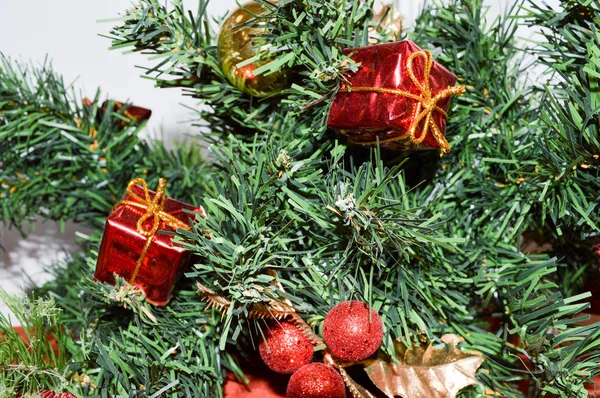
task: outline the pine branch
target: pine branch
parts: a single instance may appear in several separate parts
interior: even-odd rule
[[[147,69],[146,73],[154,77],[158,87],[183,87],[185,94],[201,99],[201,103],[209,105],[210,111],[198,110],[199,116],[219,138],[234,132],[240,138],[258,131],[268,136],[279,129],[295,131],[298,137],[310,136],[319,139],[325,134],[324,122],[328,111],[327,100],[334,94],[346,69],[355,70],[357,66],[340,51],[345,47],[365,45],[370,42],[386,41],[392,39],[392,30],[373,16],[373,0],[356,6],[352,0],[322,2],[314,0],[288,1],[279,4],[258,0],[269,11],[248,21],[245,26],[252,28],[258,24],[265,29],[264,39],[270,44],[257,54],[257,60],[267,57],[273,60],[263,66],[256,74],[270,74],[285,68],[297,72],[297,83],[274,97],[261,100],[246,95],[228,82],[221,68],[214,25],[206,15],[206,1],[200,0],[197,14],[184,11],[179,3],[169,8],[154,0],[143,0],[139,6],[128,11],[121,24],[113,28],[111,36],[114,49],[129,48],[158,55],[161,60],[155,67]],[[304,128],[297,127],[306,124]]]
[[[448,271],[444,265],[436,265],[433,260],[437,246],[448,249],[461,240],[444,238],[435,232],[440,215],[431,214],[425,207],[412,208],[410,202],[402,199],[407,190],[397,169],[386,172],[380,158],[347,173],[341,166],[343,147],[335,147],[329,176],[319,177],[322,162],[320,153],[303,154],[304,148],[291,146],[283,148],[271,143],[249,145],[231,138],[226,148],[213,146],[213,151],[227,179],[221,181],[215,178],[209,186],[204,204],[208,217],[194,225],[191,232],[182,232],[175,241],[207,260],[197,264],[189,275],[220,296],[228,297],[232,305],[226,313],[224,323],[231,324],[237,316],[250,313],[255,305],[273,300],[272,278],[264,273],[270,269],[277,270],[286,291],[282,296],[290,299],[296,308],[309,313],[324,313],[331,303],[353,294],[366,298],[373,297],[374,292],[365,281],[379,278],[386,285],[377,285],[377,299],[400,278],[409,290],[420,291],[414,298],[416,306],[433,299],[436,311],[445,311],[448,301],[433,297],[433,287],[440,275]],[[430,269],[425,283],[415,276],[420,272],[403,263],[424,261]],[[410,316],[420,325],[430,323],[415,313],[401,315],[392,322],[391,329],[395,331],[404,316]],[[344,197],[351,193],[356,199],[356,209],[349,209],[349,203],[340,203],[341,187],[348,187]],[[409,339],[417,331],[406,328],[403,337]],[[241,325],[232,325],[231,334],[241,333]],[[348,291],[341,290],[340,280],[347,280]],[[425,309],[423,314],[433,321],[434,314]],[[331,212],[328,207],[344,207],[343,211]]]
[[[22,393],[39,391],[41,387],[54,390],[61,391],[67,386],[67,377],[69,376],[66,347],[73,344],[61,321],[60,312],[52,299],[29,299],[10,296],[0,289],[0,300],[16,315],[16,320],[24,330],[24,336],[20,335],[12,326],[10,317],[0,314],[0,395],[5,396],[15,396]]]
[[[207,176],[198,145],[187,145],[170,152],[159,142],[148,144],[136,136],[144,126],[124,117],[126,107],[114,112],[100,110],[98,103],[101,95],[98,91],[92,105],[87,105],[74,94],[74,89],[64,83],[62,77],[56,75],[48,62],[40,67],[23,66],[2,57],[0,63],[0,189],[2,220],[18,228],[38,216],[63,223],[70,220],[98,227],[104,224],[104,219],[118,198],[122,196],[128,181],[135,177],[147,176],[150,184],[155,184],[159,177],[166,177],[174,182],[171,192],[180,199],[196,203],[199,190],[198,182]]]
[[[474,88],[456,102],[461,105],[453,114],[448,135],[455,136],[452,142],[455,152],[446,158],[447,163],[437,173],[438,180],[446,183],[447,188],[443,206],[453,215],[448,221],[448,229],[470,237],[463,254],[452,259],[454,266],[462,268],[467,275],[488,275],[487,279],[474,278],[474,283],[485,285],[473,298],[479,313],[484,319],[490,304],[498,307],[498,312],[512,314],[517,310],[527,312],[525,316],[503,320],[505,325],[520,325],[504,329],[503,340],[519,330],[526,330],[531,333],[523,337],[528,351],[541,342],[545,342],[555,320],[559,325],[586,307],[582,305],[561,305],[562,297],[554,284],[548,282],[556,277],[556,269],[549,263],[540,263],[529,272],[522,273],[522,262],[516,263],[510,257],[522,231],[548,224],[546,209],[556,205],[556,224],[565,229],[578,229],[583,219],[570,221],[557,214],[578,200],[572,196],[565,200],[564,193],[546,199],[547,182],[555,179],[543,168],[546,163],[541,155],[549,150],[540,141],[543,132],[529,126],[537,124],[539,93],[524,86],[523,71],[528,67],[514,45],[515,19],[497,22],[484,31],[484,15],[481,2],[473,1],[466,4],[454,3],[435,6],[423,13],[416,36],[428,41],[440,51],[439,58],[467,82],[474,82]],[[496,390],[501,380],[511,381],[515,379],[515,367],[507,372],[506,367],[511,361],[506,355],[506,343],[500,345],[479,328],[466,327],[472,346],[495,360],[486,366],[493,372],[487,384]],[[530,377],[539,382],[545,369],[551,376],[535,388],[567,394],[571,389],[580,391],[588,376],[576,377],[566,384],[562,374],[551,371],[565,365],[554,363],[560,355],[553,355]],[[595,356],[595,348],[581,346],[573,349],[573,357]],[[539,310],[539,318],[526,316],[537,312],[520,301],[514,302],[520,290],[528,293],[523,300]],[[466,318],[456,314],[452,321],[456,328],[463,329]],[[517,396],[508,384],[499,389],[507,396]],[[512,243],[500,251],[493,247],[504,241]],[[591,193],[579,192],[578,197],[593,199]],[[559,349],[549,342],[545,349],[552,352]],[[428,195],[432,187],[424,187],[422,195]],[[594,326],[589,333],[593,336],[599,326]],[[598,370],[592,367],[588,369],[592,375]],[[507,290],[497,288],[506,282]],[[566,304],[578,301],[564,298]],[[467,265],[471,260],[477,259],[477,264]],[[582,331],[573,326],[573,334]],[[515,276],[526,278],[521,283]],[[494,304],[496,295],[501,301]],[[564,149],[565,143],[556,143]],[[503,270],[498,276],[495,270]],[[555,383],[561,387],[549,387]]]
[[[0,194],[4,199],[2,205],[3,220],[19,228],[39,213],[45,218],[63,222],[67,220],[84,221],[98,225],[110,209],[115,197],[122,191],[118,184],[123,184],[143,152],[136,149],[140,142],[136,136],[140,126],[133,126],[119,132],[115,127],[117,118],[108,112],[97,122],[99,110],[96,105],[86,106],[77,99],[73,92],[53,70],[48,63],[38,68],[18,65],[2,56],[0,71],[0,112],[4,121],[0,126]]]
[[[108,395],[143,396],[160,396],[166,393],[178,397],[199,396],[221,397],[226,368],[241,376],[235,359],[218,347],[220,313],[215,310],[210,310],[200,301],[191,281],[182,281],[168,308],[159,308],[148,305],[141,296],[132,291],[127,296],[119,296],[126,281],[118,278],[116,286],[98,283],[92,279],[97,254],[92,250],[86,255],[77,256],[65,263],[54,267],[56,280],[38,292],[56,297],[57,305],[63,309],[63,322],[73,336],[78,336],[69,350],[74,357],[71,367],[77,370],[76,377],[69,379],[71,388],[82,396]],[[90,240],[89,245],[97,247],[98,241]]]
[[[569,234],[569,227],[586,236],[595,235],[600,231],[600,203],[595,193],[600,187],[597,178],[600,172],[600,121],[600,98],[597,93],[600,79],[600,31],[596,23],[600,15],[600,6],[595,2],[567,1],[561,5],[562,10],[558,13],[546,6],[540,6],[532,2],[527,16],[530,22],[541,27],[544,40],[534,49],[554,78],[548,82],[539,123],[540,133],[536,143],[541,149],[539,154],[540,174],[544,175],[544,190],[540,197],[544,204],[542,208],[543,215],[551,219],[553,225],[561,225],[556,235]]]

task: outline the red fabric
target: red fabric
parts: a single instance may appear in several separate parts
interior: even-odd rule
[[[224,398],[284,398],[287,384],[288,376],[279,375],[269,371],[246,373],[250,382],[246,385],[237,381],[234,375],[230,373],[224,386]]]
[[[137,231],[137,222],[144,213],[144,210],[127,205],[120,205],[108,216],[100,249],[94,278],[102,282],[115,283],[114,273],[130,281],[147,239]],[[152,238],[152,242],[136,277],[134,285],[141,289],[146,295],[146,301],[158,306],[164,306],[169,302],[173,286],[176,280],[183,272],[184,266],[189,258],[189,253],[179,247],[173,246],[171,242],[172,235],[158,233]],[[164,211],[189,225],[190,215],[182,210],[185,209],[203,214],[202,210],[181,202],[168,198],[165,204]],[[142,187],[134,186],[135,193],[144,198]],[[173,230],[162,221],[158,230]],[[144,225],[150,230],[153,220],[151,216]],[[123,200],[136,201],[128,193]],[[149,191],[152,199],[156,192]]]
[[[393,94],[369,92],[345,92],[341,90],[335,95],[331,108],[328,121],[328,126],[347,135],[351,141],[358,144],[375,141],[378,136],[380,140],[406,135],[414,119],[417,101]],[[349,54],[354,61],[361,64],[359,70],[346,76],[349,87],[363,87],[395,89],[421,96],[421,92],[408,75],[406,69],[407,60],[410,55],[421,50],[414,42],[408,41],[397,42],[344,50],[345,54]],[[430,86],[433,96],[456,83],[457,77],[434,60],[430,76]],[[396,141],[380,145],[392,149],[431,149],[440,147],[431,132],[418,147],[406,141]],[[413,69],[419,82],[424,83],[424,59],[418,56],[413,63]],[[445,130],[445,118],[440,112],[434,112],[434,119],[443,133]],[[450,97],[438,102],[438,106],[447,112],[450,102]],[[416,132],[423,132],[418,128]]]

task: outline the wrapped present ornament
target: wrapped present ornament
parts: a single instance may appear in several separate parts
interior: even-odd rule
[[[448,108],[452,96],[462,94],[465,90],[464,86],[455,86],[457,77],[434,60],[430,52],[421,50],[415,43],[408,41],[404,41],[344,50],[360,66],[357,72],[348,74],[344,82],[333,99],[328,120],[328,126],[347,136],[352,143],[368,146],[380,144],[382,148],[396,150],[441,149],[442,154],[449,152],[449,145],[444,134]]]
[[[136,124],[140,124],[144,121],[149,120],[152,114],[152,111],[146,108],[145,108],[130,104],[126,104],[118,101],[112,101],[108,100],[104,101],[101,107],[101,111],[104,112],[112,108],[113,112],[122,112],[125,117],[130,121]],[[122,127],[126,126],[128,122],[124,120],[120,120],[118,124]]]
[[[189,253],[179,247],[173,246],[170,235],[157,233],[161,230],[174,231],[179,228],[188,229],[191,215],[183,210],[195,212],[205,217],[204,210],[169,198],[165,194],[166,181],[161,178],[156,192],[149,190],[144,179],[134,179],[129,183],[126,195],[113,209],[107,219],[94,277],[98,281],[115,284],[115,274],[127,280],[131,286],[135,286],[145,293],[147,301],[153,305],[164,306],[169,302],[173,286],[178,277],[182,274],[185,264],[189,258]]]
[[[122,112],[123,116],[131,122],[138,125],[145,121],[149,120],[152,114],[152,110],[131,104],[127,104],[119,101],[106,100],[102,104],[96,117],[98,118],[96,120],[99,124],[107,110],[111,110],[113,112]],[[87,107],[94,105],[94,102],[88,98],[84,98],[82,102]],[[125,127],[130,123],[125,120],[119,120],[117,124],[121,127]]]

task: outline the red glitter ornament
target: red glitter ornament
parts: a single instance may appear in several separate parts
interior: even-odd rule
[[[310,363],[302,367],[292,375],[288,384],[286,395],[287,398],[345,398],[345,386],[342,378],[338,372],[330,366],[320,363]]]
[[[260,355],[267,366],[274,371],[283,374],[291,374],[312,360],[314,349],[313,345],[309,339],[294,324],[287,322],[274,323],[269,324],[269,328],[266,334],[266,339],[261,340],[259,347]]]
[[[367,358],[376,352],[382,343],[383,335],[383,324],[379,315],[364,303],[359,301],[347,301],[334,306],[327,315],[324,322],[323,335],[324,340],[331,353],[340,359],[346,361],[360,361]]]

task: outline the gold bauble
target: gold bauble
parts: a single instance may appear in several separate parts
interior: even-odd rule
[[[276,94],[288,86],[288,72],[285,68],[273,73],[256,75],[254,71],[272,60],[266,59],[260,60],[237,68],[236,65],[257,55],[257,49],[268,43],[261,37],[267,30],[259,25],[267,24],[260,20],[250,26],[235,27],[245,23],[256,15],[261,15],[268,11],[262,4],[252,2],[244,5],[230,14],[222,24],[218,39],[220,60],[222,69],[229,82],[245,93],[258,97],[264,97]]]

